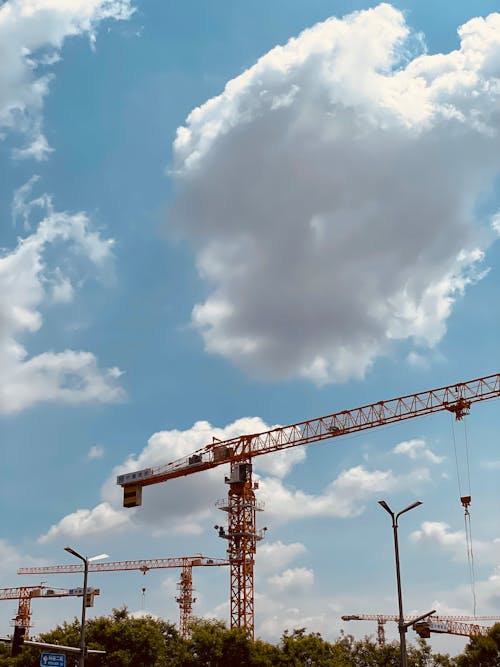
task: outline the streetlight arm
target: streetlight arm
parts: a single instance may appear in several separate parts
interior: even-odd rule
[[[87,559],[83,556],[70,547],[68,546],[63,548],[65,549],[64,550],[76,557],[85,562]]]
[[[399,517],[400,516],[414,508],[415,508],[423,504],[421,501],[417,501],[402,510],[396,515],[395,520],[396,524]]]

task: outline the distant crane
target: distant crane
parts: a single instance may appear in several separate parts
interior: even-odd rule
[[[500,615],[496,616],[465,616],[432,616],[425,620],[419,621],[414,624],[413,628],[421,638],[429,638],[431,633],[442,633],[466,636],[486,635],[491,627],[481,626],[467,621],[487,620],[494,621],[500,621]],[[377,621],[377,641],[380,646],[385,645],[385,631],[384,626],[386,622],[390,621],[399,622],[399,617],[395,615],[373,614],[361,614],[357,615],[343,615],[341,620],[348,621],[356,620],[359,621]],[[405,621],[411,621],[412,617],[410,615]]]
[[[28,637],[31,620],[31,600],[34,598],[44,598],[67,597],[75,596],[78,597],[83,597],[83,588],[73,588],[69,589],[57,588],[51,588],[41,584],[37,586],[26,586],[0,589],[0,600],[19,600],[17,616],[13,619],[14,628],[22,630],[22,635]],[[100,589],[88,588],[85,604],[88,607],[93,606],[93,600],[95,596],[100,594]]]
[[[223,559],[211,558],[198,554],[198,555],[181,557],[143,560],[133,560],[110,562],[89,563],[88,568],[89,572],[132,571],[140,571],[144,574],[152,569],[181,568],[181,577],[178,586],[179,595],[175,597],[180,609],[180,617],[179,630],[182,637],[187,638],[189,633],[188,629],[192,611],[192,605],[197,600],[193,597],[192,572],[192,567],[217,567],[229,565],[228,561]],[[83,572],[84,566],[77,564],[75,565],[59,565],[36,567],[19,568],[17,574],[34,574],[38,575],[79,573]]]
[[[263,532],[256,529],[256,512],[264,508],[255,499],[257,484],[252,482],[252,459],[256,456],[329,439],[441,411],[450,411],[458,421],[469,413],[472,403],[500,397],[500,373],[436,389],[379,402],[255,434],[248,434],[223,441],[213,438],[213,442],[191,454],[164,465],[123,474],[117,477],[117,484],[123,487],[123,505],[130,508],[142,505],[142,488],[230,463],[230,474],[224,480],[229,486],[228,499],[218,503],[219,508],[228,513],[228,528],[217,527],[220,536],[228,541],[227,551],[230,565],[230,627],[245,627],[250,636],[254,637],[254,559],[257,544],[263,537]]]

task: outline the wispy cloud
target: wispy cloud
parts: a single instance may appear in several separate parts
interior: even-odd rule
[[[426,445],[425,441],[421,439],[412,439],[412,440],[401,442],[392,450],[394,454],[402,455],[406,455],[412,460],[424,459],[434,464],[438,464],[444,462],[444,457],[441,457],[433,453]]]
[[[14,156],[18,159],[32,158],[39,161],[46,159],[52,150],[43,131],[43,106],[54,75],[50,67],[59,60],[62,47],[68,38],[86,34],[93,44],[100,23],[108,19],[123,20],[129,19],[134,10],[129,0],[85,0],[77,2],[55,2],[48,0],[7,0],[0,5],[0,43],[2,47],[2,66],[0,70],[0,130],[15,132],[25,136],[27,144],[14,150]]]
[[[44,206],[44,216],[31,234],[19,239],[17,247],[4,251],[0,259],[0,300],[2,304],[0,318],[0,413],[15,413],[35,404],[48,401],[74,404],[88,402],[110,402],[122,400],[125,395],[118,381],[122,371],[115,367],[101,369],[94,355],[90,352],[66,349],[60,352],[47,351],[31,357],[23,342],[38,332],[43,325],[42,307],[48,303],[70,303],[74,296],[73,280],[77,277],[78,267],[87,262],[102,270],[112,261],[112,239],[105,239],[93,229],[91,222],[84,213],[73,214],[55,211],[49,196],[45,195],[31,202],[25,200],[30,190],[24,186],[15,198],[15,213],[23,217],[27,226],[29,213],[36,207]],[[72,267],[67,261],[68,255],[74,258]],[[33,185],[35,181],[31,179],[28,185]]]

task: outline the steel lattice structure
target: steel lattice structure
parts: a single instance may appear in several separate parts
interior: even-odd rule
[[[136,571],[140,571],[144,574],[153,569],[176,568],[182,569],[181,578],[178,585],[179,595],[176,599],[180,607],[180,620],[179,629],[182,637],[187,638],[193,603],[192,567],[217,567],[230,565],[226,559],[210,558],[199,554],[190,556],[154,559],[131,560],[111,562],[89,562],[88,567],[88,572]],[[35,575],[82,573],[84,569],[83,564],[59,565],[21,568],[17,569],[17,574],[37,574]]]
[[[214,438],[212,443],[188,456],[155,468],[148,468],[118,476],[117,484],[123,487],[125,508],[142,505],[142,488],[226,464],[230,464],[230,476],[225,478],[230,488],[225,508],[228,513],[228,530],[220,529],[218,534],[228,540],[228,553],[230,564],[231,627],[245,627],[252,637],[254,633],[254,558],[256,543],[262,536],[257,532],[255,518],[257,508],[252,480],[252,457],[334,438],[393,423],[442,411],[450,411],[459,421],[468,414],[473,403],[500,397],[500,373],[435,389],[378,402],[254,434],[247,434],[223,441]]]
[[[413,628],[421,637],[428,638],[431,633],[443,633],[470,637],[480,635],[486,635],[490,629],[490,627],[478,625],[476,621],[500,621],[500,615],[496,616],[469,616],[465,615],[455,616],[432,615],[426,619],[415,624]],[[354,615],[344,615],[340,618],[345,621],[377,621],[377,640],[379,645],[383,646],[385,643],[385,633],[384,626],[387,621],[399,622],[399,616],[395,615],[375,614],[358,614]],[[408,616],[405,621],[407,623],[418,616]]]

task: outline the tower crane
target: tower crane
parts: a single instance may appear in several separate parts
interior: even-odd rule
[[[437,615],[431,616],[424,620],[418,621],[413,625],[413,628],[421,638],[429,638],[431,633],[442,633],[465,636],[486,635],[491,627],[476,625],[478,620],[500,621],[500,615],[494,616],[446,616]],[[399,616],[394,615],[374,614],[359,614],[355,615],[343,615],[341,620],[348,621],[356,620],[359,621],[377,621],[377,641],[380,646],[385,645],[385,631],[384,626],[386,622],[390,621],[399,622]],[[411,621],[413,617],[409,616],[405,622]]]
[[[214,438],[211,443],[189,455],[166,464],[123,474],[117,477],[117,484],[123,487],[123,505],[130,508],[142,505],[142,488],[226,464],[230,464],[230,473],[224,480],[229,486],[227,501],[218,502],[218,507],[228,513],[227,532],[223,527],[219,528],[219,535],[228,541],[227,551],[230,565],[230,627],[244,627],[250,636],[254,637],[254,558],[258,541],[263,538],[263,532],[256,529],[256,512],[264,508],[256,500],[254,491],[257,487],[252,480],[252,457],[313,443],[441,411],[451,412],[458,421],[468,414],[473,403],[500,397],[500,373],[427,391],[379,402],[254,434],[247,434],[223,441]]]
[[[193,603],[197,600],[193,597],[192,574],[193,567],[217,567],[230,565],[226,559],[211,558],[198,554],[198,555],[168,558],[141,560],[132,560],[112,562],[89,562],[88,567],[88,572],[135,571],[140,571],[144,574],[153,569],[178,568],[182,569],[180,581],[177,586],[179,593],[176,599],[180,609],[180,617],[179,630],[182,637],[187,638]],[[19,568],[17,574],[34,574],[38,575],[80,573],[84,571],[84,565],[76,564],[60,565]]]
[[[29,632],[31,617],[31,600],[34,598],[39,598],[72,597],[70,596],[82,597],[84,593],[82,588],[74,588],[70,589],[46,587],[43,583],[37,586],[25,586],[0,589],[0,600],[19,600],[17,614],[13,621],[15,631],[27,637]],[[100,594],[100,589],[88,588],[85,603],[87,607],[93,606],[93,600],[95,596]]]

